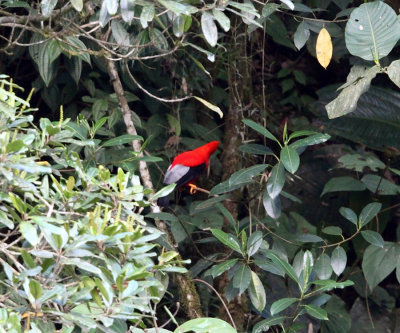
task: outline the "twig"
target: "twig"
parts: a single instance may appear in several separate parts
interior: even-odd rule
[[[217,291],[214,287],[207,282],[203,280],[199,279],[193,279],[193,281],[198,282],[200,282],[206,285],[211,289],[213,290],[216,295],[217,295],[224,307],[227,313],[228,317],[229,317],[233,327],[234,327],[235,331],[237,331],[237,328],[233,319],[226,304],[219,293]]]
[[[167,103],[172,103],[181,102],[186,100],[192,98],[190,95],[182,98],[172,99],[166,99],[159,97],[156,96],[152,94],[142,86],[141,86],[131,73],[127,64],[126,62],[125,67],[127,72],[130,78],[144,93],[153,98],[159,101]]]

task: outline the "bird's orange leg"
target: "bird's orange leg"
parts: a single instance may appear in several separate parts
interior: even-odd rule
[[[191,183],[188,183],[187,186],[190,187],[190,191],[189,191],[191,195],[195,194],[196,193],[198,188],[195,184]]]

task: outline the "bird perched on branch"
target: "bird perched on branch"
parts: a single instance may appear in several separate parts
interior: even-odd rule
[[[166,172],[163,183],[165,185],[176,183],[175,189],[178,189],[183,186],[189,186],[191,195],[195,192],[197,187],[192,183],[197,180],[201,174],[209,165],[210,156],[216,151],[219,145],[219,141],[213,141],[193,150],[184,152],[176,156]],[[166,208],[169,203],[169,196],[159,197],[157,201],[158,206]]]

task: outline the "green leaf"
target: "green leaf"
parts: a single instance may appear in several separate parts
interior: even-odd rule
[[[138,135],[133,135],[125,134],[108,140],[101,144],[102,147],[107,147],[111,146],[120,145],[128,143],[130,143],[135,140],[143,140],[143,138],[142,137]]]
[[[265,289],[260,279],[256,273],[252,271],[251,272],[251,281],[249,289],[249,296],[252,303],[255,308],[260,312],[264,310],[266,303],[266,296]]]
[[[219,276],[223,273],[231,268],[235,265],[238,260],[238,258],[233,258],[235,259],[230,259],[219,264],[213,266],[209,271],[213,277],[214,278],[218,277]]]
[[[83,270],[93,273],[100,276],[102,273],[100,269],[92,264],[86,261],[82,260],[78,258],[65,258],[64,260],[64,264],[67,265],[71,265],[76,266]]]
[[[221,27],[225,32],[228,32],[230,28],[230,19],[225,15],[223,11],[218,8],[212,10],[212,13],[214,17],[217,21]]]
[[[372,245],[368,246],[363,255],[362,268],[365,277],[367,281],[371,291],[393,271],[396,267],[400,253],[400,246],[395,243],[385,242],[383,248]]]
[[[294,43],[297,49],[300,50],[306,43],[310,36],[310,31],[304,21],[302,21],[298,26],[294,35]]]
[[[304,307],[307,313],[313,317],[322,320],[328,320],[327,312],[319,307],[309,304],[311,305],[304,305]]]
[[[247,265],[243,264],[242,263],[240,267],[239,268],[235,273],[233,277],[233,287],[239,289],[239,294],[241,294],[249,287],[251,280],[251,271]]]
[[[261,16],[259,14],[257,11],[254,6],[251,2],[237,3],[238,2],[229,1],[228,4],[229,5],[240,10],[244,13],[248,13],[253,15],[257,17],[257,18]]]
[[[299,283],[299,280],[292,266],[288,263],[284,261],[278,256],[274,253],[270,251],[265,255],[269,258],[277,265],[283,268],[283,269],[290,278],[294,281],[298,283]]]
[[[15,140],[10,142],[9,142],[6,147],[6,153],[16,152],[22,149],[22,148],[26,146],[22,140]]]
[[[357,226],[358,224],[358,219],[356,213],[351,209],[346,207],[342,207],[339,209],[339,213],[349,221]]]
[[[71,3],[75,10],[79,12],[81,12],[83,8],[83,0],[71,0]]]
[[[249,119],[244,119],[241,121],[251,128],[261,134],[267,138],[275,141],[279,143],[279,140],[270,132],[267,129],[260,125]]]
[[[385,169],[385,164],[379,160],[376,156],[369,154],[346,154],[341,156],[338,161],[341,165],[344,168],[357,171],[358,172],[363,172],[364,168],[368,167],[370,169],[375,172],[379,169]]]
[[[262,15],[265,19],[266,18],[275,12],[275,11],[281,6],[275,3],[266,3],[262,10]]]
[[[333,251],[331,255],[331,266],[336,275],[338,276],[343,272],[346,267],[347,260],[347,256],[345,251],[342,247],[338,246]]]
[[[155,8],[153,4],[147,4],[143,6],[142,11],[140,16],[140,20],[141,24],[144,29],[148,27],[148,22],[150,22],[153,20],[155,13]]]
[[[185,18],[183,15],[179,15],[175,17],[173,21],[173,32],[175,36],[179,38],[183,36],[185,24]]]
[[[298,300],[297,298],[283,298],[279,300],[274,302],[271,306],[270,311],[271,315],[273,316],[284,310]]]
[[[103,0],[106,4],[107,10],[110,15],[115,15],[117,13],[119,2],[118,0]]]
[[[223,117],[223,113],[219,107],[197,96],[192,96],[199,101],[207,107],[218,114],[220,117],[221,118]]]
[[[325,253],[323,253],[316,261],[314,268],[317,275],[319,279],[324,280],[328,279],[331,277],[332,273],[331,260],[329,256]]]
[[[286,170],[292,173],[292,174],[296,172],[298,168],[300,163],[300,159],[298,154],[294,148],[290,146],[284,146],[280,154],[280,158]]]
[[[263,320],[254,325],[252,333],[257,333],[268,332],[271,325],[272,326],[277,325],[282,323],[286,318],[287,317],[281,316],[277,317],[271,317]]]
[[[176,186],[176,183],[172,183],[164,187],[153,195],[151,198],[152,201],[154,201],[161,197],[167,196],[168,195],[172,192],[173,192]]]
[[[396,271],[396,277],[398,282],[400,283],[400,256],[397,262]]]
[[[37,300],[42,294],[42,289],[40,283],[37,281],[32,279],[32,280],[29,281],[29,288],[31,293],[35,300]]]
[[[82,59],[77,57],[72,57],[71,59],[65,58],[64,59],[64,63],[66,68],[68,72],[74,80],[77,86],[79,83],[79,81],[81,77],[82,69]]]
[[[180,14],[189,15],[199,12],[197,8],[191,5],[186,4],[175,1],[163,0],[158,0],[159,3],[169,10],[170,10],[177,15],[182,15]]]
[[[295,8],[295,7],[294,3],[290,0],[280,0],[281,2],[287,6],[290,10],[294,10]]]
[[[283,163],[279,162],[273,167],[271,171],[271,175],[268,180],[267,185],[267,189],[269,196],[273,199],[279,195],[285,183],[285,175]]]
[[[247,254],[249,257],[255,254],[259,249],[262,244],[263,239],[263,235],[262,232],[258,231],[252,233],[247,242]]]
[[[120,7],[122,18],[124,21],[130,24],[134,17],[135,0],[120,0]]]
[[[220,319],[214,318],[197,318],[185,322],[185,323],[177,327],[174,333],[196,332],[199,333],[236,333],[236,330],[230,325],[224,321]]]
[[[338,177],[332,178],[326,183],[322,192],[321,197],[325,194],[327,193],[341,191],[362,191],[366,189],[365,185],[360,181],[351,177],[345,176],[343,177]]]
[[[83,41],[81,41],[78,37],[72,36],[67,36],[66,39],[66,43],[62,43],[62,48],[64,53],[71,56],[76,56],[84,61],[88,64],[91,65],[90,56],[87,48]]]
[[[38,242],[39,239],[36,230],[32,224],[28,222],[21,222],[19,225],[22,235],[32,246],[36,246]]]
[[[300,147],[314,145],[319,144],[325,142],[330,139],[330,135],[321,133],[319,133],[314,135],[313,135],[303,139],[298,140],[291,144],[289,146],[295,149],[299,148]]]
[[[110,15],[107,8],[107,0],[103,0],[100,10],[99,17],[99,23],[101,27],[105,27],[105,26],[108,22],[110,19]]]
[[[338,236],[342,235],[342,229],[340,227],[332,226],[328,226],[330,227],[326,227],[323,229],[322,230],[323,233],[331,235],[336,235]]]
[[[391,63],[387,69],[387,73],[392,82],[396,84],[399,88],[400,86],[400,60],[396,60],[392,62]]]
[[[312,269],[314,265],[313,257],[312,253],[308,250],[306,250],[303,256],[303,264],[302,275],[302,279],[304,283],[303,290],[306,288],[307,288],[307,286]]]
[[[361,234],[365,240],[371,244],[381,248],[385,247],[384,246],[384,240],[381,235],[377,232],[369,230],[364,230],[366,231],[361,231]]]
[[[374,202],[365,206],[361,212],[359,216],[359,224],[360,228],[366,225],[367,224],[378,214],[382,207],[381,203]]]
[[[228,234],[221,230],[217,229],[210,229],[211,233],[221,242],[233,250],[243,255],[240,245],[236,237],[231,234]]]
[[[321,292],[333,290],[333,289],[338,288],[342,289],[348,286],[350,286],[354,285],[354,282],[349,280],[348,280],[341,282],[337,282],[333,280],[315,280],[317,281],[313,281],[312,284],[321,287],[316,290],[319,292]]]
[[[274,198],[271,198],[267,190],[264,191],[263,200],[263,205],[268,215],[274,219],[280,218],[279,217],[281,213],[281,204],[280,197],[278,196]]]
[[[347,48],[351,54],[362,58],[365,60],[378,60],[388,55],[400,38],[400,23],[395,11],[388,5],[380,1],[365,3],[353,10],[346,25],[345,34],[345,40]]]
[[[347,79],[346,86],[335,99],[325,105],[329,119],[331,119],[343,116],[356,110],[358,101],[363,93],[369,90],[372,79],[374,79],[376,75],[383,70],[378,66],[367,68],[363,66],[355,65],[351,69]]]
[[[209,12],[204,11],[201,17],[201,25],[202,31],[206,40],[212,47],[216,46],[218,37],[218,34],[217,27],[214,21],[214,17],[208,13]]]
[[[274,154],[272,150],[269,148],[265,146],[257,144],[247,144],[239,146],[239,150],[242,152],[248,153],[251,154],[268,155],[272,155]]]
[[[51,52],[49,48],[54,50],[54,42],[48,42],[41,45],[38,59],[38,64],[39,72],[47,88],[55,75],[56,70],[54,65],[52,61],[56,58],[57,54],[59,55],[58,51]]]
[[[230,186],[233,186],[248,182],[248,181],[252,180],[253,177],[257,176],[263,172],[266,168],[269,165],[263,164],[257,164],[248,168],[242,169],[236,172],[231,175],[228,181]]]
[[[48,17],[52,14],[51,13],[57,4],[57,0],[42,0],[41,3],[40,8],[41,6],[41,11],[44,17]]]
[[[114,38],[117,44],[122,47],[128,47],[130,44],[130,36],[129,34],[122,23],[122,22],[116,20],[112,20],[114,21],[111,21],[111,27],[112,35]],[[143,22],[142,21],[142,15],[140,19],[142,23],[143,24],[145,23]],[[147,21],[144,22],[147,24]],[[144,14],[146,15],[146,11]],[[145,19],[147,19],[146,16]],[[143,10],[142,13],[143,15]]]
[[[396,195],[399,193],[400,187],[384,178],[377,175],[369,174],[362,176],[364,177],[360,180],[364,183],[368,190],[375,194],[375,193],[381,195]]]

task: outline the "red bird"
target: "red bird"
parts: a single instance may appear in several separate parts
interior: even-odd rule
[[[213,141],[193,150],[184,152],[176,156],[166,172],[163,183],[164,185],[168,185],[172,183],[176,183],[176,189],[186,185],[192,185],[191,182],[196,180],[208,166],[210,157],[217,149],[219,145],[219,141]],[[169,204],[169,200],[168,196],[158,198],[157,202],[158,206],[166,208]]]

